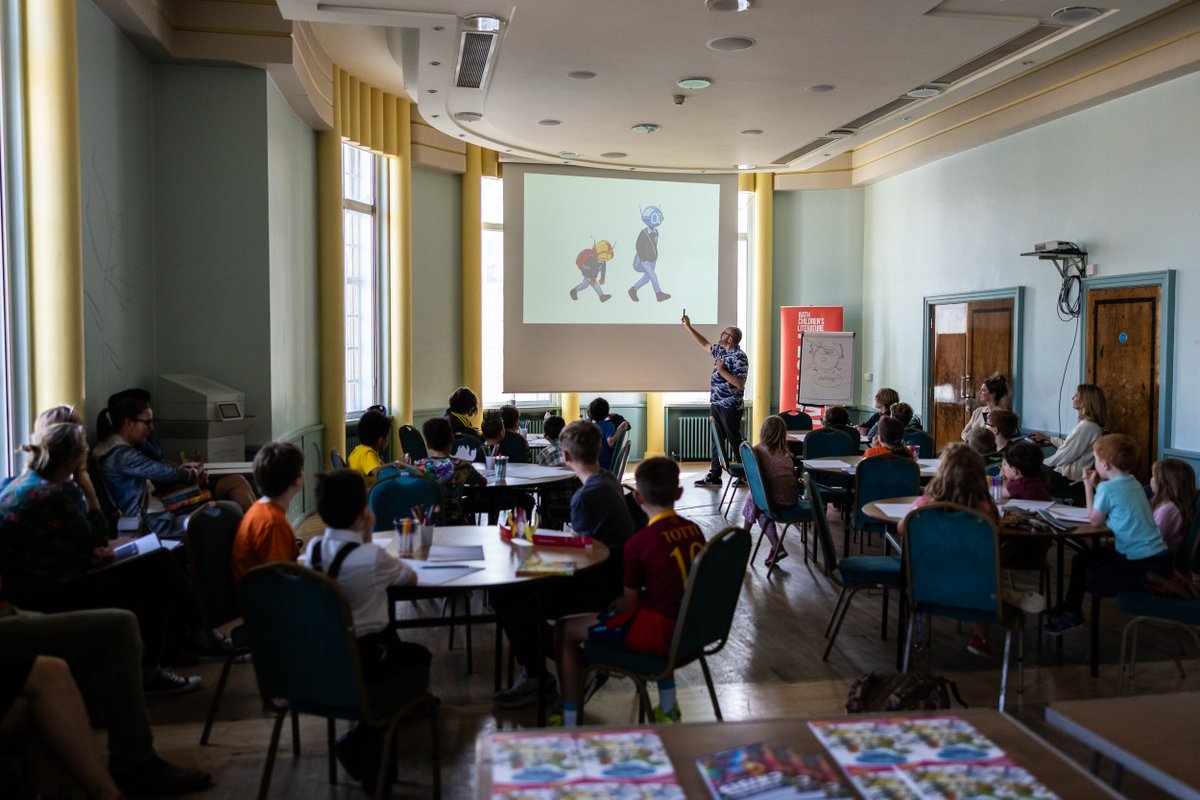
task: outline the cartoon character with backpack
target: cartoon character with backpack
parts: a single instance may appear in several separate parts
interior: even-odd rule
[[[632,301],[639,302],[638,290],[648,283],[652,285],[658,303],[670,299],[671,295],[662,291],[656,274],[656,267],[659,256],[658,248],[659,234],[658,228],[664,220],[664,214],[658,206],[652,205],[640,209],[641,220],[646,227],[639,233],[635,246],[633,269],[643,275],[628,291]]]
[[[593,247],[581,250],[576,259],[576,266],[582,274],[582,281],[570,290],[571,300],[578,300],[578,293],[590,287],[595,291],[602,303],[611,299],[611,294],[606,294],[600,287],[605,283],[606,268],[607,262],[613,258],[615,243],[611,243],[606,240],[593,241]]]

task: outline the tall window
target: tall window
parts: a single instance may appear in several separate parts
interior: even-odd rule
[[[24,202],[23,142],[20,121],[21,96],[20,65],[21,55],[18,31],[18,4],[4,4],[0,17],[0,328],[0,477],[15,475],[21,465],[14,460],[14,450],[24,439],[23,433],[31,428],[28,353],[28,338],[25,334],[28,293],[22,265],[26,264]]]
[[[503,180],[484,177],[481,190],[483,274],[482,279],[482,329],[485,333],[482,349],[483,371],[481,392],[483,404],[491,406],[507,403],[551,404],[557,401],[554,393],[502,393],[504,360],[503,335],[504,312],[503,275]]]
[[[381,191],[383,159],[367,150],[344,144],[342,153],[343,175],[344,306],[345,312],[345,396],[347,413],[357,413],[382,400],[384,391],[383,364],[385,309],[383,302],[385,295],[383,257],[385,253]]]

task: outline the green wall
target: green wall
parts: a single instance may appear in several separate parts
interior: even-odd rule
[[[439,415],[445,410],[447,397],[461,384],[461,176],[415,167],[412,171],[413,349],[413,389],[414,421],[418,427],[429,415]]]

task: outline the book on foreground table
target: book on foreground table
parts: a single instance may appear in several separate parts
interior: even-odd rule
[[[698,757],[696,763],[714,800],[818,800],[822,798],[848,798],[853,795],[836,768],[823,754],[809,753],[798,754],[786,746],[770,746],[758,742]]]
[[[532,556],[518,567],[516,573],[518,577],[564,576],[574,575],[576,568],[575,564],[570,561],[544,559],[538,556]]]

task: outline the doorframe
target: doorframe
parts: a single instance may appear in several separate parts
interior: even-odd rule
[[[1079,359],[1079,383],[1085,383],[1086,376],[1088,332],[1087,325],[1089,294],[1092,290],[1157,286],[1160,290],[1162,313],[1161,347],[1159,353],[1158,373],[1159,377],[1158,439],[1156,452],[1150,463],[1168,452],[1167,442],[1173,441],[1171,427],[1173,416],[1173,379],[1175,324],[1175,286],[1177,278],[1177,270],[1170,269],[1162,271],[1084,278],[1081,287],[1081,347]]]
[[[1011,379],[1018,390],[1012,394],[1012,410],[1019,415],[1022,407],[1021,394],[1023,383],[1020,378],[1023,368],[1022,347],[1023,343],[1024,285],[991,290],[928,296],[923,299],[922,356],[922,419],[925,425],[931,425],[932,402],[930,381],[932,372],[932,306],[943,304],[1012,299],[1013,303],[1014,318],[1012,350],[1013,354]]]

